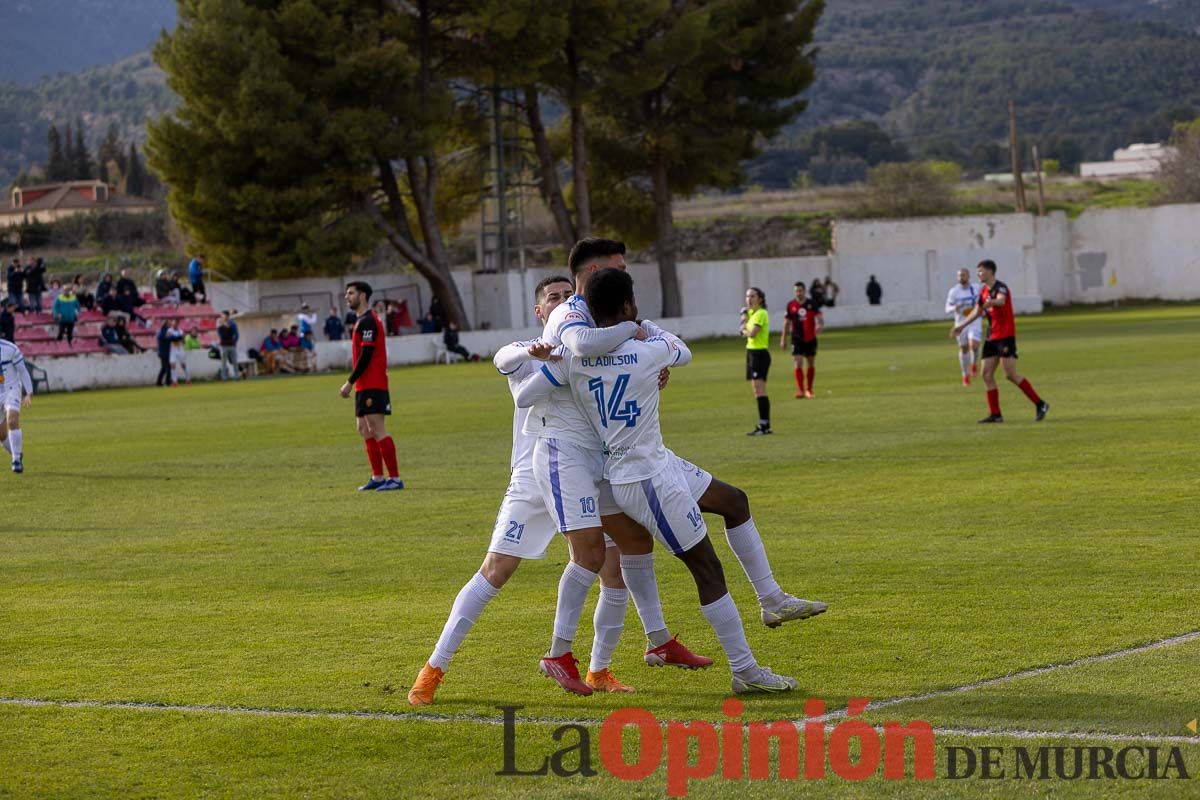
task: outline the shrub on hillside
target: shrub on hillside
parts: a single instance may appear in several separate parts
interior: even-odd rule
[[[885,163],[870,170],[866,187],[859,201],[859,209],[862,216],[885,217],[929,216],[953,213],[956,209],[954,187],[961,176],[961,168],[949,162]]]
[[[1182,123],[1176,126],[1172,140],[1176,150],[1175,156],[1164,162],[1162,172],[1168,202],[1183,203],[1191,203],[1200,202],[1200,118],[1190,123]]]

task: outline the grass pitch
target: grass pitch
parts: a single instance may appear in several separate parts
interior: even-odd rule
[[[393,430],[408,488],[398,494],[358,494],[366,462],[336,376],[40,396],[24,414],[27,472],[0,475],[0,697],[55,702],[37,706],[0,703],[0,797],[655,797],[666,790],[662,770],[640,784],[611,778],[503,778],[499,705],[519,705],[524,719],[596,721],[624,705],[642,706],[663,720],[719,719],[730,678],[722,663],[701,674],[642,667],[640,625],[631,610],[613,671],[640,691],[631,697],[568,697],[535,672],[547,642],[566,546],[556,542],[545,561],[524,564],[468,637],[432,707],[419,717],[335,717],[335,712],[411,715],[404,694],[440,631],[455,594],[481,561],[507,476],[512,408],[503,382],[487,364],[393,369]],[[663,400],[664,436],[675,451],[747,490],[777,576],[788,590],[831,603],[823,617],[769,631],[755,621],[752,592],[711,516],[709,526],[759,660],[801,680],[795,696],[747,699],[745,719],[801,719],[803,699],[819,697],[836,710],[852,697],[883,699],[921,695],[1200,630],[1197,582],[1200,411],[1195,392],[1200,309],[1177,307],[1063,312],[1019,321],[1020,368],[1053,407],[1043,424],[1015,386],[1001,385],[1005,425],[976,426],[986,411],[982,388],[958,386],[956,351],[942,323],[828,332],[821,338],[815,400],[794,401],[789,356],[776,348],[771,384],[775,437],[747,438],[756,416],[737,340],[697,343],[695,364],[675,372]],[[1193,775],[1200,771],[1200,750],[1184,724],[1200,715],[1199,639],[1178,645],[867,712],[871,721],[923,719],[950,733],[938,734],[938,779],[931,782],[692,782],[692,796],[957,796],[968,795],[1183,796],[1197,789],[1183,781],[952,781],[944,778],[944,747],[1052,743],[1119,744],[1123,735],[1150,735],[1182,747]],[[720,655],[685,570],[660,552],[658,573],[669,624],[697,652]],[[523,766],[553,752],[552,724],[528,722],[516,731]],[[213,707],[208,711],[69,706],[66,700]],[[318,711],[309,717],[230,714],[232,708]],[[575,652],[585,661],[591,635],[589,603]]]

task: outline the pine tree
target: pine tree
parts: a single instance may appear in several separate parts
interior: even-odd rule
[[[95,177],[93,161],[85,140],[85,132],[82,118],[77,118],[74,144],[71,150],[71,157],[73,180],[90,180]]]
[[[69,170],[60,133],[56,126],[52,124],[49,128],[47,136],[48,152],[48,159],[46,169],[46,178],[52,182],[59,182],[69,180]]]
[[[124,171],[122,165],[124,158],[116,124],[112,124],[98,149],[97,156],[97,174],[100,181],[117,184]]]
[[[125,190],[126,194],[137,197],[143,197],[146,190],[146,175],[142,166],[135,143],[131,143],[129,147],[127,162]]]

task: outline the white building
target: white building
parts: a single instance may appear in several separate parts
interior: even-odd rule
[[[1139,143],[1114,151],[1113,160],[1102,162],[1085,162],[1080,164],[1080,176],[1086,178],[1151,177],[1161,171],[1163,161],[1173,157],[1176,153],[1176,149],[1160,143]]]

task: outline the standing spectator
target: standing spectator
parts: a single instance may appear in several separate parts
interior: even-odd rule
[[[329,341],[337,341],[341,340],[345,333],[345,326],[342,320],[339,316],[335,308],[330,308],[330,314],[326,319],[324,325],[324,333]]]
[[[833,282],[831,276],[826,276],[824,285],[825,293],[825,305],[828,307],[835,307],[837,295],[840,291],[840,287],[837,283]]]
[[[95,297],[87,288],[88,280],[82,273],[76,274],[72,282],[73,286],[73,290],[79,301],[81,308],[89,311],[95,309]]]
[[[432,295],[428,310],[428,314],[434,321],[435,327],[433,332],[441,332],[445,323],[445,311],[437,295]]]
[[[62,284],[60,280],[56,279],[51,281],[49,289],[49,304],[52,308],[55,301],[62,290]],[[38,311],[40,312],[40,295],[39,298],[39,307]],[[29,306],[32,310],[32,301]],[[27,289],[28,287],[28,279],[27,281]]]
[[[355,324],[356,324],[358,317],[356,313],[352,310],[348,310],[343,319],[345,329],[352,331]]]
[[[42,295],[46,289],[44,260],[40,257],[35,260],[30,259],[26,266],[25,275],[25,290],[28,297],[28,308],[38,314],[42,311]]]
[[[122,355],[129,354],[129,350],[121,344],[118,327],[114,318],[107,318],[102,326],[100,330],[99,337],[100,344],[111,354]]]
[[[769,320],[764,293],[758,287],[750,287],[745,294],[746,305],[741,312],[740,334],[747,340],[746,378],[751,384],[758,408],[759,419],[758,426],[747,435],[768,435],[772,433],[770,422],[770,404],[766,386],[771,360],[769,350]]]
[[[0,310],[0,338],[11,342],[15,341],[15,305],[12,300],[6,300]]]
[[[306,333],[314,333],[316,325],[318,321],[318,315],[313,311],[308,303],[302,303],[299,313],[297,315],[297,324],[300,336],[302,336]]]
[[[401,326],[404,315],[401,310],[399,302],[393,300],[387,302],[387,311],[385,321],[388,336],[399,336],[401,333]]]
[[[460,343],[458,325],[453,322],[449,322],[443,332],[443,341],[448,351],[460,355],[463,359],[473,361],[480,361],[479,355],[472,354],[464,347]]]
[[[872,275],[866,287],[866,294],[870,305],[880,305],[882,296],[882,288],[876,280],[876,276]]]
[[[221,380],[238,380],[237,346],[239,335],[236,323],[232,320],[229,311],[223,311],[217,330],[221,360],[220,373]]]
[[[65,333],[69,345],[73,343],[73,337],[74,327],[80,313],[80,305],[73,291],[73,286],[69,283],[58,295],[54,300],[52,308],[53,317],[59,326],[57,341],[61,341]]]
[[[812,281],[808,289],[809,298],[813,307],[818,310],[824,306],[826,301],[824,285],[819,277]]]
[[[172,378],[171,351],[171,332],[172,320],[164,319],[156,337],[157,351],[160,361],[160,369],[156,381],[156,387],[169,386]]]
[[[7,287],[9,299],[15,306],[18,312],[25,312],[26,308],[24,299],[25,283],[25,271],[20,262],[19,258],[14,258],[8,268],[6,274]]]
[[[206,302],[206,291],[204,281],[204,254],[200,253],[191,259],[188,266],[188,279],[191,285],[191,291],[193,298],[193,302]]]
[[[199,331],[197,327],[193,326],[189,332],[185,335],[183,342],[183,347],[185,351],[190,351],[203,349],[203,345],[200,339]]]
[[[278,369],[278,361],[281,355],[283,349],[277,329],[271,329],[269,335],[264,338],[260,350],[264,358],[265,370],[266,374],[273,374]]]

